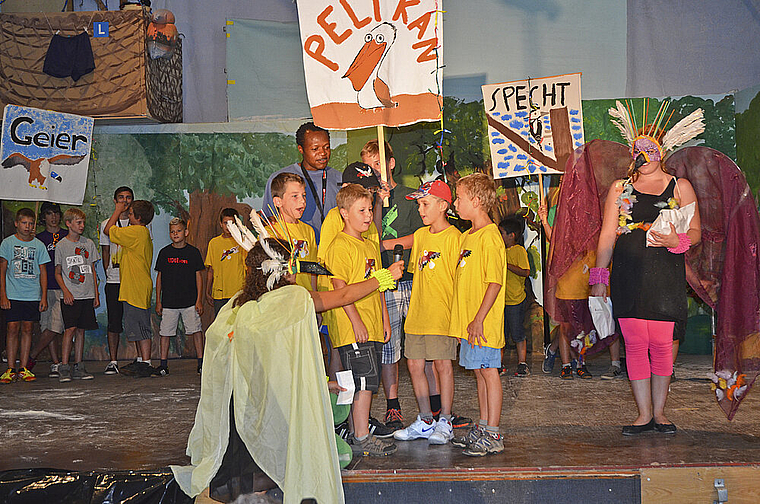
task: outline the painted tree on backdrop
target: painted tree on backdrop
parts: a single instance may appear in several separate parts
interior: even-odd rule
[[[760,137],[760,92],[752,100],[748,108],[743,112],[736,114],[737,163],[744,173],[755,197],[756,202],[760,200],[760,142],[757,141]]]

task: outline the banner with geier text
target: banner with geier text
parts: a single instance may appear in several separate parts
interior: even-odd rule
[[[381,125],[400,126],[422,121],[440,120],[442,103],[442,27],[442,0],[304,0],[297,3],[307,92],[314,122],[323,128],[345,130]]]

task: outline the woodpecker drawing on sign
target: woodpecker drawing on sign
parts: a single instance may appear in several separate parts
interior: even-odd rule
[[[363,109],[386,108],[395,108],[398,104],[392,101],[389,87],[387,83],[389,72],[386,57],[391,49],[396,38],[396,29],[391,23],[383,22],[375,27],[365,35],[364,44],[343,76],[351,81],[353,88],[357,93],[357,102]]]
[[[30,187],[46,189],[45,181],[51,174],[51,165],[57,165],[63,166],[68,165],[76,165],[86,157],[84,155],[74,156],[63,154],[58,155],[48,158],[40,158],[33,160],[19,153],[13,153],[2,161],[2,167],[7,169],[21,166],[29,172],[28,182]],[[62,177],[53,171],[54,179],[60,182],[62,181]]]

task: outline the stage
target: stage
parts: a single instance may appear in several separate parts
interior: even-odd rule
[[[623,438],[620,428],[637,416],[627,380],[599,380],[610,363],[606,354],[588,363],[593,380],[561,381],[558,361],[552,376],[541,373],[541,356],[536,355],[528,378],[503,377],[504,399],[501,428],[506,440],[503,454],[471,459],[452,446],[429,446],[425,441],[397,442],[400,450],[390,458],[357,458],[343,474],[347,502],[462,502],[545,502],[693,502],[698,498],[705,502],[717,499],[714,478],[724,478],[732,502],[756,502],[760,491],[760,430],[760,398],[751,392],[732,422],[728,422],[715,402],[706,379],[710,371],[711,356],[680,355],[666,413],[679,429],[674,437],[655,433]],[[45,468],[91,474],[163,474],[168,465],[189,463],[184,451],[200,390],[195,360],[173,360],[168,377],[137,378],[101,375],[105,363],[87,362],[95,380],[61,384],[44,376],[45,362],[36,366],[38,381],[1,386],[0,405],[0,483],[23,472],[10,471]],[[454,406],[456,414],[478,418],[474,377],[455,365],[456,388]],[[401,363],[400,402],[409,423],[417,412],[405,364]],[[381,391],[373,405],[373,415],[381,419],[386,404]]]

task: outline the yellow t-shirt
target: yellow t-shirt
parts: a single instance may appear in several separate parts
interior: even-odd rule
[[[111,242],[122,247],[119,265],[120,277],[119,301],[123,301],[135,307],[143,309],[149,309],[151,305],[152,287],[151,266],[153,255],[153,244],[148,229],[141,225],[132,225],[125,227],[112,226],[109,231],[109,238]]]
[[[298,259],[309,261],[316,261],[317,255],[317,251],[315,235],[313,228],[300,220],[294,224],[282,222],[286,227],[294,251]],[[300,273],[296,275],[296,283],[302,286],[308,290],[312,291],[312,273]],[[287,242],[288,236],[283,236],[285,232],[278,224],[273,222],[273,228],[267,226],[266,228],[271,236]]]
[[[573,263],[568,269],[563,276],[558,279],[555,296],[559,299],[573,300],[584,299],[588,298],[590,290],[589,282],[589,269],[595,266],[596,260],[596,251],[588,251],[586,255]]]
[[[324,220],[320,229],[320,240],[317,255],[320,261],[324,261],[327,248],[335,237],[344,229],[344,223],[338,208],[334,207],[329,211]],[[372,223],[369,229],[361,234],[363,238],[368,239],[379,245],[379,233],[374,223]]]
[[[213,268],[213,280],[212,295],[213,299],[228,299],[235,295],[243,286],[245,275],[245,260],[247,253],[232,237],[225,238],[222,234],[211,239],[208,245],[204,266]]]
[[[437,233],[430,233],[430,227],[426,226],[415,230],[408,271],[414,275],[410,302],[404,329],[407,334],[422,335],[449,335],[449,328],[455,269],[459,254],[459,245],[461,234],[453,225]]]
[[[526,277],[520,276],[511,271],[507,267],[506,276],[506,283],[505,304],[510,306],[520,304],[526,298],[525,287],[525,283]],[[523,269],[530,269],[527,252],[522,245],[516,244],[506,250],[506,260],[507,264],[511,264]]]
[[[481,305],[489,283],[495,283],[502,286],[494,303],[487,314],[483,325],[484,335],[487,341],[482,345],[493,348],[502,348],[504,344],[504,308],[506,273],[506,255],[503,241],[496,225],[492,223],[474,232],[464,232],[460,240],[460,249],[454,279],[454,292],[450,328],[450,336],[468,339],[467,327],[473,320]]]
[[[381,268],[379,248],[377,244],[370,240],[360,240],[340,231],[326,250],[325,262],[328,269],[333,273],[333,277],[342,280],[347,284],[354,284],[369,278],[371,273]],[[354,304],[369,334],[369,341],[384,342],[381,293],[375,291],[356,302]],[[328,324],[330,338],[334,348],[356,343],[352,325],[342,306],[329,311]],[[334,290],[331,281],[330,290]]]

